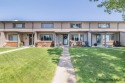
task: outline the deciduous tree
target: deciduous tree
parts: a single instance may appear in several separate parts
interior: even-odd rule
[[[100,3],[96,6],[101,7],[105,7],[105,10],[104,11],[110,14],[114,11],[120,13],[122,13],[122,17],[125,22],[125,0],[89,0],[91,1],[95,1],[93,2],[99,1]]]

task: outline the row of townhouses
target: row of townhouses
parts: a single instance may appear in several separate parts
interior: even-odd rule
[[[119,42],[121,44],[119,45],[125,46],[125,22],[121,21],[0,21],[0,47],[6,46],[13,47],[19,47],[20,45],[25,46],[29,46],[31,45],[44,47],[57,46],[63,45],[72,46],[72,45],[81,46],[87,44],[89,45],[87,46],[92,46],[96,44],[99,46],[106,46],[106,42],[108,44],[110,44],[115,41]]]

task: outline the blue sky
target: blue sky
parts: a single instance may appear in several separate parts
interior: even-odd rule
[[[104,12],[104,8],[98,8],[97,6],[98,2],[93,3],[88,0],[0,0],[0,20],[30,20],[47,21],[121,21],[122,19],[121,14],[115,13],[113,13],[110,15]]]

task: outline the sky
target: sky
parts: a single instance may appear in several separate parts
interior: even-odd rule
[[[121,14],[117,13],[113,13],[109,15],[109,14],[104,12],[104,8],[98,8],[97,5],[100,2],[91,2],[88,0],[0,0],[0,20],[3,21],[3,20],[10,21],[16,20],[25,21],[122,21],[122,17]]]

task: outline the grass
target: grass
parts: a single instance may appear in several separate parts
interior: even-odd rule
[[[4,54],[0,55],[0,83],[51,83],[51,81],[54,75],[57,64],[58,61],[61,54],[62,50],[61,48],[30,48],[26,49],[9,53]]]
[[[125,50],[125,47],[112,47],[115,49],[121,50]]]
[[[0,52],[11,50],[16,48],[0,48]]]
[[[125,52],[123,51],[110,49],[100,48],[94,48],[88,47],[90,48],[84,47],[82,48],[70,48],[70,52],[72,61],[75,69],[77,79],[77,83],[125,83]]]

